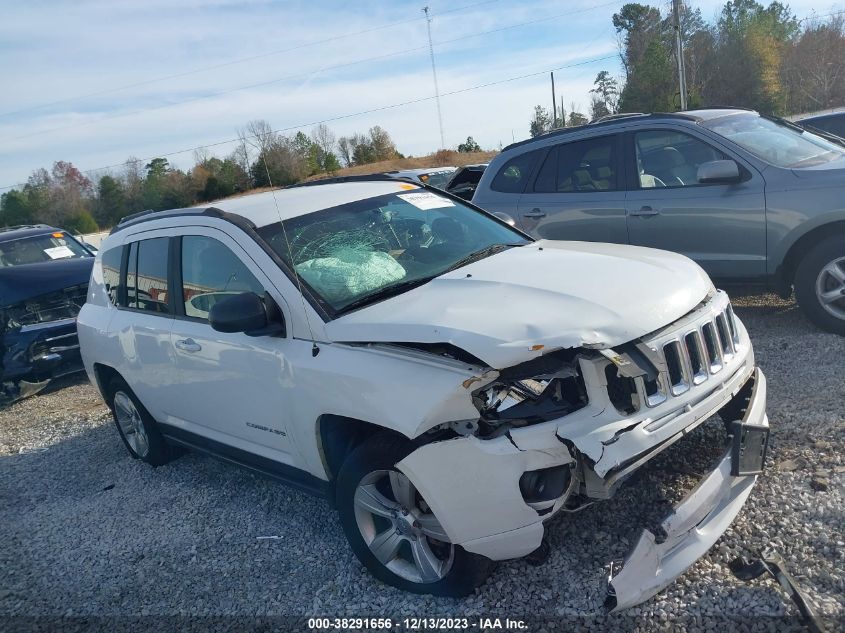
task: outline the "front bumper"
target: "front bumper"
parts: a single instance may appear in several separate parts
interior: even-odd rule
[[[745,503],[758,475],[732,476],[733,451],[730,447],[721,459],[716,469],[704,478],[674,509],[662,522],[663,541],[658,543],[654,534],[647,530],[643,530],[636,545],[624,561],[621,571],[610,579],[607,606],[615,612],[643,602],[663,589],[708,551],[718,538],[723,534]],[[751,402],[741,424],[757,427],[769,427],[765,410],[766,394],[766,379],[758,368],[755,373]]]
[[[14,399],[35,393],[51,379],[83,369],[79,348],[75,317],[61,320],[24,326],[6,331],[2,337],[2,382],[12,386],[5,389],[13,392],[6,395]]]
[[[562,497],[549,514],[540,515],[523,501],[518,484],[519,475],[526,471],[582,462],[587,441],[564,433],[565,427],[553,422],[517,429],[495,439],[483,440],[470,436],[423,445],[396,466],[408,476],[438,517],[450,540],[467,550],[497,561],[525,556],[541,546],[545,521],[561,508],[566,499]],[[664,522],[665,541],[658,543],[654,534],[645,530],[619,573],[611,580],[612,607],[619,610],[643,601],[663,589],[710,548],[741,509],[756,480],[756,475],[731,476],[731,448],[716,467]],[[753,355],[748,355],[718,389],[697,402],[698,406],[680,410],[669,422],[649,432],[650,419],[606,442],[601,458],[584,471],[592,474],[593,479],[582,481],[582,490],[597,498],[614,489],[631,473],[693,429],[743,391],[748,384],[754,384],[743,424],[767,427],[765,376],[753,364]],[[656,440],[645,453],[638,454],[635,448],[644,446],[646,433]],[[603,476],[596,474],[602,464]]]

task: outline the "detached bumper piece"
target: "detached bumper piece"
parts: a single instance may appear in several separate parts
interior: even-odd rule
[[[788,572],[784,561],[776,552],[769,550],[761,553],[759,559],[749,560],[742,558],[734,559],[729,565],[731,571],[738,579],[749,582],[767,573],[773,577],[790,596],[796,605],[801,615],[802,623],[813,633],[825,633],[825,629],[813,610],[805,595]]]
[[[766,394],[766,379],[758,368],[751,378],[753,385],[749,405],[742,421],[734,422],[732,442],[716,468],[708,475],[674,508],[674,512],[664,519],[661,525],[663,539],[660,543],[652,532],[643,530],[634,549],[629,553],[618,573],[609,579],[608,596],[605,605],[608,610],[619,611],[636,605],[650,598],[670,584],[692,564],[707,552],[728,527],[739,512],[750,494],[758,473],[762,472],[768,437],[768,420],[765,412]]]

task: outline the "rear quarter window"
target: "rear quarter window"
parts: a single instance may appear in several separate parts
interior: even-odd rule
[[[506,193],[522,193],[525,189],[540,155],[544,150],[537,150],[519,155],[506,162],[497,173],[491,184],[491,189],[495,191]]]
[[[123,247],[117,247],[104,252],[101,257],[101,262],[103,277],[104,289],[110,300],[113,305],[119,305],[120,287],[120,271],[123,252]]]

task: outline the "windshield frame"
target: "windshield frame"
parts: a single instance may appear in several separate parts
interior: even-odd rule
[[[417,286],[405,290],[394,295],[375,298],[372,302],[356,306],[347,310],[343,308],[337,309],[317,292],[295,269],[291,262],[276,251],[267,238],[271,230],[305,216],[327,212],[353,204],[351,202],[289,218],[283,222],[277,222],[259,227],[249,227],[247,231],[291,281],[298,293],[301,287],[301,294],[320,317],[326,323],[346,315],[382,302],[411,290]],[[516,239],[523,239],[526,245],[535,242],[535,239],[518,228],[507,223],[488,211],[437,187],[413,183],[417,190],[425,190],[448,199],[479,214],[512,232]],[[448,273],[451,269],[446,269],[437,275],[420,282],[420,286],[435,278]],[[388,289],[389,285],[382,288]]]
[[[827,164],[841,159],[845,154],[845,150],[836,143],[817,134],[796,123],[779,118],[765,115],[750,111],[734,112],[697,122],[700,126],[720,139],[729,143],[756,159],[779,169],[799,170],[810,167]],[[720,123],[734,119],[750,119],[752,118],[762,119],[782,128],[789,130],[794,133],[800,138],[807,135],[825,144],[832,145],[841,154],[832,159],[801,166],[801,162],[832,152],[834,150],[827,150],[819,154],[788,165],[781,164],[763,155],[751,147],[713,128]],[[816,145],[809,137],[806,141]],[[824,150],[824,146],[818,145],[819,150]]]

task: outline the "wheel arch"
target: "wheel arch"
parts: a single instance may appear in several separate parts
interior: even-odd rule
[[[789,247],[782,263],[778,268],[776,279],[777,289],[781,295],[788,295],[790,290],[794,283],[795,275],[799,264],[803,257],[818,243],[832,236],[845,235],[845,218],[817,226],[803,234]]]
[[[342,465],[349,453],[366,440],[375,435],[381,434],[390,435],[408,440],[406,436],[396,431],[359,419],[332,414],[323,414],[318,418],[316,428],[316,438],[321,461],[330,482],[335,481]]]
[[[106,401],[108,401],[108,384],[116,377],[122,379],[124,379],[117,370],[110,366],[102,363],[94,363],[93,366],[94,373],[98,389],[102,397]]]

